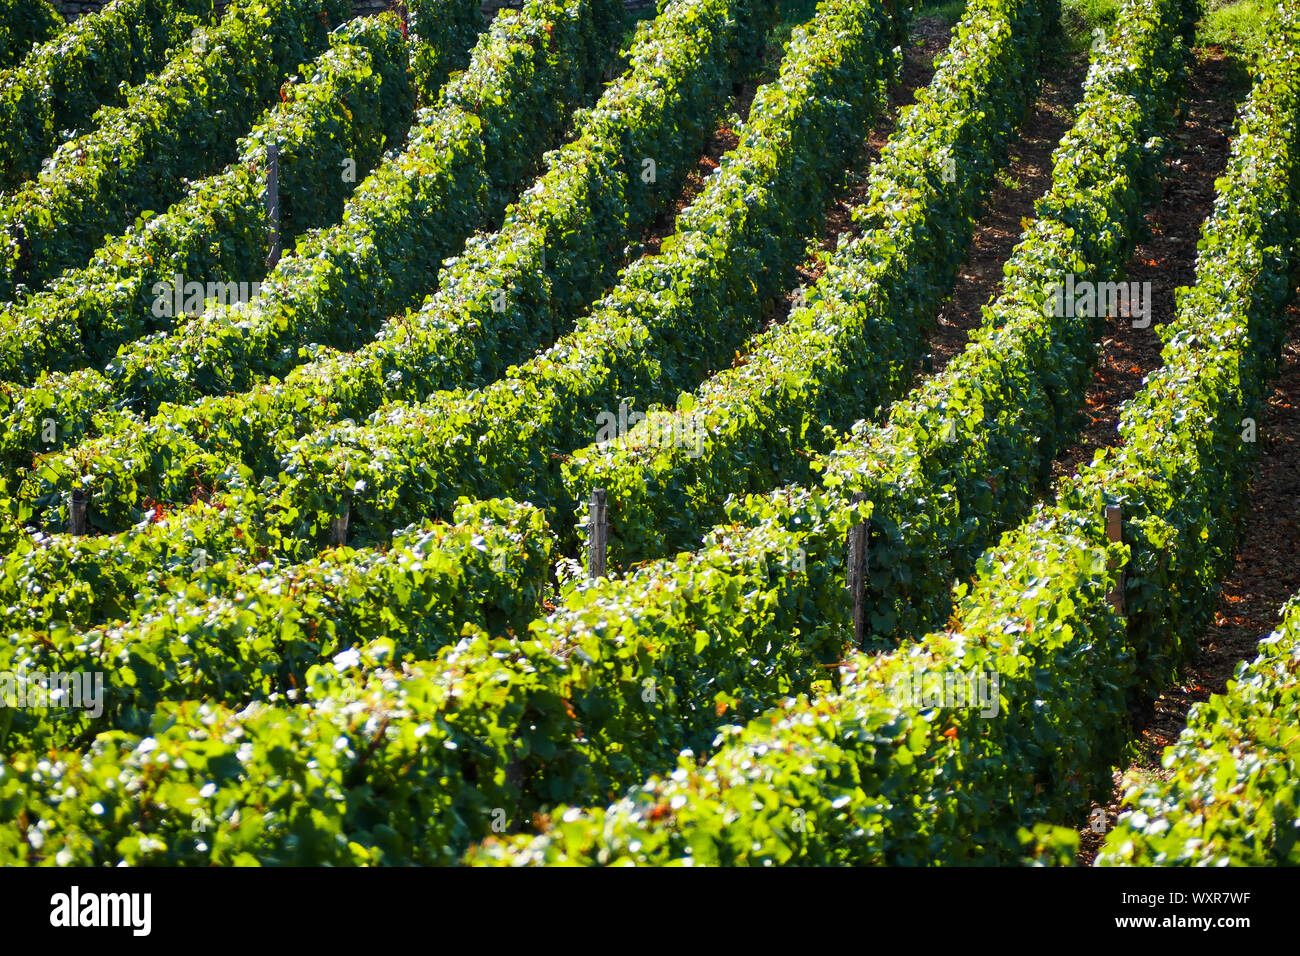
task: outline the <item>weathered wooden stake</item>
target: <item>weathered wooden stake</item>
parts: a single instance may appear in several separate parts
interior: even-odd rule
[[[592,579],[603,576],[606,572],[607,535],[608,531],[607,514],[607,496],[605,488],[596,488],[592,494],[589,516],[589,575]]]
[[[281,256],[280,213],[280,203],[278,187],[278,144],[270,142],[267,146],[267,192],[266,197],[269,240],[268,268],[275,268]]]
[[[332,544],[336,546],[343,546],[347,543],[348,526],[350,514],[350,509],[339,516],[333,516],[330,520],[330,534]]]
[[[865,575],[867,554],[868,528],[867,522],[861,522],[851,528],[848,534],[848,585],[852,598],[852,606],[854,643],[859,649],[865,646]],[[857,491],[851,499],[855,505],[866,500],[866,493]]]
[[[1114,542],[1122,542],[1122,510],[1120,504],[1108,504],[1106,508],[1106,530],[1108,539]],[[1125,615],[1124,591],[1125,585],[1124,576],[1121,571],[1116,587],[1109,592],[1107,598],[1118,614]],[[1110,568],[1115,569],[1113,560]]]
[[[72,490],[70,505],[69,532],[74,535],[85,535],[87,531],[88,494],[85,489],[78,488]]]

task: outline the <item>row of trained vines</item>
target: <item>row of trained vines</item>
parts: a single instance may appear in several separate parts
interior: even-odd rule
[[[122,83],[131,87],[146,81],[162,64],[167,52],[216,22],[213,0],[115,0],[95,13],[77,20],[5,67],[0,79],[0,186],[7,190],[35,176],[60,142],[63,131],[85,127],[99,108],[120,106]],[[15,18],[25,15],[27,29],[32,27],[26,0],[11,0],[5,5]]]
[[[1228,561],[1251,456],[1239,424],[1260,402],[1280,341],[1279,317],[1295,272],[1299,110],[1295,18],[1280,19],[1273,50],[1245,108],[1215,213],[1204,229],[1196,285],[1185,298],[1167,336],[1164,367],[1123,412],[1123,442],[1056,489],[1056,499],[984,553],[972,587],[962,589],[953,625],[888,654],[856,656],[846,664],[839,692],[795,700],[729,735],[704,767],[685,761],[672,774],[651,780],[605,810],[556,812],[547,835],[484,847],[478,862],[669,860],[689,857],[699,862],[992,862],[1054,852],[1053,832],[1040,826],[1078,818],[1092,794],[1107,792],[1113,763],[1122,753],[1128,696],[1167,679],[1184,649],[1170,643],[1187,629],[1183,616],[1202,623],[1212,610],[1212,585]],[[911,685],[917,673],[958,675],[983,668],[1000,677],[996,714],[899,702],[897,690]],[[1131,516],[1122,544],[1108,542],[1102,513],[1107,500],[1122,500]],[[1283,792],[1254,805],[1265,814],[1286,813],[1289,797]],[[1110,597],[1125,570],[1127,619],[1118,615]],[[1278,831],[1284,853],[1294,844],[1293,827],[1262,829],[1265,840]],[[1121,829],[1110,840],[1118,852],[1133,852],[1131,830]],[[1181,414],[1193,395],[1206,414]],[[1152,824],[1147,839],[1159,840],[1165,828]]]
[[[1062,48],[1060,0],[967,0],[927,82],[901,96],[915,11],[895,0],[821,0],[813,10],[772,0],[666,0],[635,24],[620,0],[533,0],[485,18],[477,0],[413,0],[361,17],[344,0],[114,1],[69,23],[39,0],[0,3],[0,627],[0,865],[868,865],[1073,863],[1089,805],[1107,800],[1133,748],[1134,716],[1185,673],[1232,563],[1259,453],[1242,426],[1259,418],[1278,370],[1300,271],[1300,11],[1272,11],[1196,251],[1194,278],[1161,325],[1158,365],[1118,408],[1118,439],[1060,478],[1060,457],[1080,441],[1114,314],[1057,308],[1063,286],[1122,283],[1168,186],[1197,63],[1201,0],[1122,0],[1082,53],[1087,78],[978,324],[937,373],[923,360]],[[1165,760],[1169,774],[1131,787],[1098,865],[1298,863],[1300,597],[1223,694],[1196,708]]]

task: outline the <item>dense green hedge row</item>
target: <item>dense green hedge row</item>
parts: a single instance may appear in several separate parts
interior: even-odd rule
[[[449,862],[503,816],[576,793],[600,793],[638,778],[647,761],[669,759],[682,744],[717,723],[719,708],[745,705],[716,697],[711,675],[730,673],[728,684],[759,688],[765,667],[751,641],[767,631],[729,613],[746,599],[726,580],[750,559],[791,545],[798,536],[774,525],[770,536],[747,532],[744,552],[720,547],[708,559],[659,573],[576,588],[566,607],[516,640],[473,636],[402,673],[366,673],[391,654],[385,641],[363,652],[364,672],[338,666],[318,668],[310,674],[307,705],[248,708],[236,732],[223,708],[162,705],[149,742],[116,734],[101,736],[85,756],[89,775],[83,784],[103,812],[90,814],[72,852],[88,862],[163,860],[189,862],[242,859],[351,862],[366,860]],[[102,793],[110,762],[153,761],[165,751],[170,780],[148,775],[163,788],[118,801]],[[264,731],[293,748],[297,797],[278,801],[283,771],[253,758],[270,750],[257,743]],[[787,634],[798,620],[830,617],[826,610],[774,601],[768,611],[775,630]],[[827,3],[814,27],[850,46],[859,42],[852,31],[840,31],[837,5]],[[662,646],[656,628],[691,634],[697,657]],[[12,775],[0,781],[0,811],[16,815],[27,799],[11,786]],[[708,704],[677,712],[674,680]],[[770,684],[755,691],[769,697],[787,683],[779,667],[772,666]],[[191,829],[194,810],[215,811],[206,835]],[[58,855],[57,824],[50,818],[42,851]],[[797,41],[794,49],[810,57],[823,55],[821,44]],[[0,850],[26,856],[27,843],[19,841]],[[215,796],[225,807],[189,805]],[[147,806],[150,824],[129,821]],[[279,818],[283,819],[253,819],[255,806]],[[228,816],[236,804],[245,807],[239,820]],[[838,593],[827,581],[813,591]],[[775,581],[796,579],[774,568]],[[23,807],[32,821],[37,800]],[[662,670],[662,688],[648,679]],[[811,573],[833,577],[829,565]]]
[[[147,732],[152,713],[161,701],[195,698],[235,705],[293,693],[313,664],[378,640],[386,640],[392,663],[426,657],[459,639],[464,626],[501,636],[527,630],[549,585],[550,536],[538,510],[511,502],[493,501],[462,504],[452,525],[422,525],[403,530],[384,549],[357,551],[340,548],[312,561],[279,571],[267,562],[246,570],[240,562],[216,562],[171,594],[160,595],[136,610],[128,623],[85,630],[57,627],[26,632],[0,647],[0,673],[105,672],[104,692],[98,714],[75,708],[11,708],[0,714],[0,748],[70,746],[108,728]]]
[[[507,212],[501,231],[471,240],[462,254],[447,263],[436,291],[418,311],[388,321],[373,342],[353,354],[325,348],[281,382],[274,380],[240,395],[207,398],[189,406],[164,405],[145,429],[131,427],[75,449],[82,470],[104,470],[89,464],[96,458],[116,463],[108,468],[159,500],[186,498],[196,484],[211,483],[234,462],[241,461],[260,475],[276,469],[281,449],[300,435],[344,417],[363,417],[387,398],[422,398],[434,389],[492,380],[551,339],[613,280],[645,225],[670,202],[695,164],[726,100],[721,91],[727,79],[752,72],[753,61],[736,62],[751,25],[773,20],[777,5],[767,0],[677,0],[641,28],[629,52],[629,69],[608,87],[594,108],[579,118],[575,138],[547,156],[547,171]],[[640,176],[646,157],[654,157],[657,176],[649,184]],[[0,447],[19,448],[20,439],[40,436],[13,431]]]
[[[305,79],[285,86],[285,99],[240,141],[238,159],[221,173],[193,184],[177,204],[100,246],[87,268],[68,271],[27,301],[0,306],[0,380],[28,384],[42,371],[103,365],[122,343],[169,324],[178,311],[168,290],[189,283],[254,282],[264,277],[270,247],[265,205],[267,144],[278,143],[282,242],[291,246],[295,236],[338,220],[348,195],[379,161],[387,145],[401,141],[415,109],[406,46],[395,14],[355,20],[330,37],[331,50],[319,57]],[[5,443],[11,451],[25,438],[37,439],[29,454],[44,451],[37,429],[12,433]],[[158,309],[160,283],[167,308]],[[345,162],[353,163],[352,176],[345,177]]]
[[[46,0],[0,0],[0,67],[6,67],[24,58],[34,47],[51,39],[63,29],[65,22],[56,9]]]
[[[23,289],[36,290],[64,269],[83,266],[106,235],[124,231],[143,210],[165,209],[183,193],[185,179],[216,172],[233,159],[236,143],[272,99],[288,72],[325,50],[330,29],[352,14],[351,4],[341,0],[236,0],[218,25],[180,47],[160,72],[128,92],[125,105],[98,111],[93,130],[60,146],[49,171],[26,183],[0,203],[0,300],[11,299]]]
[[[70,23],[58,36],[30,52],[23,61],[0,74],[0,189],[8,190],[39,172],[42,160],[51,155],[67,130],[83,129],[100,106],[116,107],[124,101],[124,89],[147,80],[163,62],[169,50],[188,40],[195,29],[212,23],[216,15],[213,0],[115,0],[107,5]]]
[[[838,497],[863,492],[873,505],[866,586],[869,631],[883,647],[942,623],[950,611],[951,581],[968,578],[979,555],[1001,532],[1022,520],[1049,479],[1052,460],[1077,435],[1084,394],[1091,380],[1104,316],[1053,315],[1051,287],[1073,274],[1079,282],[1118,281],[1140,233],[1144,204],[1158,188],[1164,144],[1178,111],[1188,57],[1189,6],[1176,0],[1130,5],[1095,58],[1076,120],[1053,154],[1052,184],[1036,205],[1037,214],[1005,264],[1001,294],[986,308],[984,321],[944,370],[890,408],[884,423],[861,422],[828,453],[810,462],[825,492]],[[743,522],[761,519],[767,507],[760,497],[756,514],[744,500],[731,505],[730,518]]]
[[[342,662],[309,672],[304,702],[273,701],[236,712],[218,705],[160,704],[147,736],[101,734],[79,758],[40,748],[14,752],[0,774],[0,820],[10,822],[23,812],[31,826],[40,823],[46,843],[35,853],[0,829],[0,861],[54,859],[66,845],[79,862],[229,862],[244,852],[263,862],[452,862],[499,819],[512,821],[555,800],[612,793],[712,729],[730,702],[711,685],[714,679],[754,688],[769,671],[748,620],[726,627],[742,598],[729,582],[746,557],[717,552],[710,567],[679,568],[675,581],[664,574],[580,589],[552,619],[533,624],[527,637],[511,640],[471,634],[430,662],[409,664],[399,672],[379,669],[394,653],[385,639],[362,651],[359,670]],[[798,620],[801,611],[774,603],[767,623],[778,629]],[[657,630],[697,635],[690,648],[665,648]],[[49,804],[74,778],[85,802]],[[133,793],[106,792],[122,770],[142,788]],[[791,544],[796,536],[777,528],[763,544],[771,550]],[[206,835],[190,830],[195,810],[213,819]],[[703,696],[707,707],[678,708],[679,693]]]
[[[569,387],[539,396],[521,374],[466,397],[462,405],[429,403],[447,418],[435,422],[432,413],[394,418],[409,430],[393,429],[382,443],[374,440],[377,429],[337,428],[302,443],[329,436],[357,441],[355,445],[338,445],[322,456],[330,471],[303,455],[285,456],[282,505],[291,519],[304,512],[303,502],[316,509],[315,526],[322,527],[335,507],[342,511],[339,499],[329,500],[329,486],[350,488],[353,520],[376,525],[378,535],[418,507],[438,506],[444,493],[490,489],[497,480],[536,501],[550,504],[558,463],[547,460],[550,447],[528,429],[531,421],[570,433],[582,427],[574,407],[584,377],[601,378],[576,360],[568,374],[551,353],[534,363],[541,383],[552,377]],[[1151,181],[1159,150],[1147,139],[1166,123],[1178,93],[1176,81],[1185,53],[1176,36],[1185,23],[1180,19],[1160,30],[1134,19],[1120,47],[1125,50],[1130,43],[1153,63],[1150,71],[1129,70],[1123,53],[1109,58],[1109,66],[1099,71],[1091,118],[1067,144],[1061,160],[1060,188],[1044,199],[1044,221],[1012,268],[1043,266],[1047,270],[1025,294],[1033,298],[1032,324],[1021,323],[963,367],[967,371],[990,366],[983,379],[994,378],[1006,352],[1025,348],[1020,340],[1042,340],[1044,288],[1069,267],[1086,274],[1090,262],[1117,268],[1132,241],[1134,220],[1140,215],[1142,197],[1135,184]],[[1066,403],[1055,419],[1072,417],[1086,379],[1093,329],[1082,329],[1083,346],[1067,337],[1056,357],[1075,373],[1066,381],[1050,353],[1041,357],[1048,412],[1060,401]],[[930,454],[928,461],[959,461],[980,445],[982,434],[968,435],[978,420],[960,424],[951,459],[946,448]],[[480,440],[461,439],[456,433],[479,436],[477,413],[485,407],[499,430]],[[1008,422],[1017,423],[1023,396],[1016,391],[1016,382],[1002,396],[1009,402]],[[881,558],[882,578],[893,586],[889,598],[908,593],[909,581],[889,577],[889,563]],[[1028,505],[1028,488],[1019,498],[993,496],[992,504],[1020,505],[1009,517],[1016,521]],[[945,599],[951,578],[937,561],[932,577],[939,600]],[[1013,452],[1007,475],[1027,469],[1021,460],[1038,450],[1032,443]],[[918,467],[920,463],[891,455],[879,472]],[[988,497],[987,489],[974,488],[960,501],[966,509]],[[1087,205],[1072,199],[1077,189],[1095,186],[1099,192]],[[963,517],[952,519],[953,529],[967,534],[981,532]],[[1072,226],[1084,237],[1093,226],[1096,239],[1070,242]],[[829,541],[817,541],[816,552],[839,545]],[[1055,324],[1077,331],[1078,323],[1064,319]],[[1007,444],[1015,448],[1025,437],[1018,431]],[[931,438],[934,428],[926,421],[920,437]],[[621,362],[596,367],[616,374]],[[511,448],[506,440],[507,422],[517,444]],[[497,413],[501,407],[516,409],[516,418]],[[1122,120],[1122,131],[1113,135],[1107,127]],[[1073,382],[1073,392],[1058,395],[1061,385]],[[965,543],[975,558],[981,542]],[[458,441],[476,460],[463,460]],[[952,388],[956,378],[943,380],[939,389]],[[1022,301],[1008,313],[1026,310]],[[1041,421],[1028,421],[1029,427],[1045,427]],[[985,544],[994,530],[983,529]],[[1052,269],[1041,259],[1050,253]],[[407,436],[399,448],[398,433]],[[562,411],[570,420],[560,424]],[[532,470],[521,466],[532,459]],[[1063,205],[1067,213],[1053,215]]]
[[[1126,690],[1176,645],[1167,621],[1191,634],[1212,608],[1212,578],[1226,563],[1252,449],[1241,442],[1241,418],[1257,412],[1295,266],[1300,36],[1290,18],[1271,35],[1276,65],[1255,88],[1203,248],[1196,291],[1182,298],[1165,369],[1124,413],[1125,447],[1109,452],[1063,489],[1059,503],[989,552],[952,628],[898,654],[854,658],[843,692],[788,707],[728,737],[719,755],[702,769],[692,761],[595,818],[570,810],[543,839],[519,850],[487,848],[488,860],[914,862],[1008,859],[1023,853],[1016,830],[1044,819],[1067,820],[1110,782],[1110,761],[1123,750]],[[561,800],[581,780],[617,779],[663,757],[637,750],[681,716],[670,685],[641,682],[647,662],[675,668],[701,695],[717,689],[710,679],[770,680],[771,645],[800,610],[797,585],[771,594],[755,631],[727,605],[753,600],[735,567],[696,576],[683,556],[671,581],[644,574],[575,591],[567,608],[533,628],[534,642],[472,640],[411,671],[359,680],[346,665],[314,672],[311,707],[253,707],[239,714],[188,703],[160,708],[150,737],[102,736],[86,754],[26,752],[10,757],[0,778],[0,818],[23,824],[0,829],[0,859],[17,862],[356,862],[454,859],[457,848],[516,812],[520,792]],[[887,688],[916,670],[997,670],[999,715],[897,703]],[[715,561],[775,554],[801,538],[779,532],[706,551]],[[1128,546],[1106,546],[1100,506],[1118,494],[1131,515]],[[1127,635],[1105,596],[1117,579],[1107,560],[1130,552]],[[713,657],[714,634],[693,624],[692,612],[729,623],[718,641],[745,641]],[[703,663],[664,635],[691,633]],[[715,697],[714,718],[733,704]],[[640,587],[637,602],[616,600]]]
[[[204,567],[247,568],[270,561],[277,563],[278,541],[270,534],[255,496],[227,496],[216,505],[201,501],[175,512],[151,511],[139,525],[119,534],[75,536],[66,534],[19,536],[0,564],[0,630],[7,634],[63,626],[79,628],[130,618],[138,602],[206,580]]]
[[[624,15],[619,0],[538,0],[523,9],[500,14],[472,52],[470,67],[447,84],[438,106],[421,112],[403,153],[390,157],[349,197],[341,224],[304,236],[267,277],[255,301],[223,310],[211,309],[168,332],[143,337],[121,351],[104,375],[88,371],[48,376],[6,398],[6,417],[33,448],[39,420],[56,419],[64,433],[82,434],[91,426],[108,433],[146,425],[136,414],[121,411],[126,403],[150,415],[161,401],[243,389],[271,372],[281,373],[297,364],[297,346],[315,339],[342,345],[364,338],[380,321],[426,294],[444,258],[459,248],[476,225],[488,225],[565,125],[569,109],[595,91],[609,53],[608,25]],[[94,522],[107,528],[141,503],[139,496],[92,479],[87,483],[108,492],[98,496]],[[79,471],[63,457],[41,465],[48,475],[63,477]]]
[[[528,283],[536,259],[521,255],[512,263],[511,254],[540,243],[547,254],[552,289],[571,270],[581,273],[586,265],[578,228],[594,230],[597,222],[626,223],[624,241],[673,194],[667,188],[657,197],[637,188],[627,191],[625,177],[639,172],[639,159],[655,143],[655,155],[681,165],[680,178],[710,121],[703,111],[718,108],[710,86],[717,78],[706,55],[709,50],[720,59],[712,67],[721,70],[727,33],[718,30],[727,11],[740,8],[688,0],[665,7],[655,24],[646,27],[632,49],[630,70],[608,89],[575,142],[550,155],[550,169],[511,212],[500,235],[477,244],[449,266],[436,315],[455,304],[455,289],[465,289],[465,301],[456,310],[478,309],[482,301],[471,294],[476,281]],[[250,542],[273,553],[285,551],[284,542],[271,540],[252,494],[219,496],[238,538],[216,526],[219,518],[209,507],[187,509],[108,538],[41,537],[36,542],[21,534],[0,578],[0,607],[7,608],[10,630],[58,621],[79,627],[126,616],[137,592],[145,597],[165,587],[198,546],[213,554],[233,554],[248,560]],[[251,423],[245,435],[238,420],[212,416],[211,444],[232,433],[250,444],[258,440]],[[240,405],[238,414],[252,423],[267,421],[277,406]],[[592,296],[600,275],[573,277],[572,297]],[[153,468],[151,455],[121,454],[122,467]],[[685,30],[693,46],[689,65],[682,62],[678,30]],[[688,103],[701,113],[687,143]],[[743,18],[769,18],[772,8],[762,4]],[[49,593],[40,582],[58,576],[65,587]],[[188,466],[201,473],[204,461],[197,453],[188,459]],[[523,316],[516,316],[512,334],[523,336]],[[705,86],[691,86],[690,75],[704,79]],[[316,413],[303,407],[297,414],[305,419]],[[594,234],[597,244],[607,235],[603,228]],[[748,60],[737,65],[743,73],[752,67]],[[616,201],[628,212],[614,215]],[[238,455],[233,449],[223,468]],[[192,425],[196,438],[206,434]]]
[[[490,841],[467,856],[472,864],[788,865],[792,864],[925,865],[941,862],[987,862],[1004,817],[1022,809],[1022,792],[1074,772],[1080,788],[1103,782],[1088,759],[1097,751],[1114,751],[1122,737],[1101,738],[1085,721],[1054,719],[1060,698],[1103,715],[1124,710],[1114,686],[1126,676],[1123,667],[1095,649],[1122,640],[1122,623],[1107,609],[1107,552],[1086,536],[1043,532],[1009,537],[994,550],[949,630],[892,654],[854,655],[842,669],[839,692],[801,696],[745,725],[722,728],[714,754],[703,764],[690,753],[601,810],[558,806],[540,823],[541,835]],[[976,706],[967,709],[933,706],[904,696],[922,674],[941,680],[950,673]],[[1061,622],[1070,610],[1096,615],[1089,627]],[[1039,714],[1020,702],[1049,693]],[[984,687],[964,680],[971,674],[994,674]]]
[[[899,21],[873,4],[836,3],[824,5],[813,27],[796,28],[777,79],[759,88],[737,148],[729,153],[656,255],[641,258],[624,271],[620,284],[554,346],[482,390],[439,393],[421,404],[393,403],[382,407],[366,425],[341,424],[313,433],[284,453],[277,488],[279,520],[307,536],[322,530],[332,515],[350,507],[357,534],[381,538],[409,512],[443,514],[459,496],[493,496],[497,487],[547,507],[558,462],[554,456],[594,438],[600,411],[618,407],[619,395],[673,396],[731,357],[737,344],[761,322],[764,305],[784,290],[805,253],[806,238],[820,226],[825,204],[845,176],[844,170],[885,101],[884,87],[898,62]]]
[[[1126,541],[1133,550],[1126,593],[1129,636],[1138,650],[1137,671],[1143,692],[1157,694],[1194,648],[1216,605],[1219,580],[1231,565],[1249,478],[1258,447],[1248,421],[1259,424],[1264,397],[1287,332],[1284,307],[1296,288],[1300,254],[1300,10],[1279,9],[1268,21],[1272,36],[1249,100],[1243,106],[1228,168],[1219,180],[1214,210],[1199,239],[1195,287],[1179,290],[1176,321],[1162,328],[1164,367],[1148,377],[1147,385],[1125,410],[1118,429],[1125,443],[1109,450],[1078,480],[1066,483],[1058,498],[1078,512],[1094,515],[1099,529],[1105,502],[1123,503]]]
[[[1261,643],[1261,653],[1253,662],[1240,664],[1225,693],[1193,708],[1180,738],[1164,752],[1163,765],[1172,777],[1132,787],[1125,795],[1123,812],[1096,861],[1097,866],[1133,865],[1146,866],[1186,865],[1203,866],[1300,864],[1300,796],[1296,784],[1300,771],[1300,600],[1291,600],[1280,628]]]
[[[1181,297],[1177,320],[1168,327],[1163,367],[1122,413],[1123,444],[1104,453],[1061,486],[1059,499],[984,554],[973,586],[958,586],[960,607],[949,627],[892,654],[856,656],[849,664],[845,689],[817,700],[797,699],[743,729],[729,730],[722,748],[704,767],[684,758],[675,774],[650,781],[607,809],[589,813],[559,808],[544,836],[483,847],[480,862],[912,863],[1005,862],[1040,853],[1067,860],[1075,832],[1042,828],[1078,821],[1091,799],[1110,791],[1113,765],[1127,749],[1128,700],[1171,676],[1190,636],[1200,633],[1216,606],[1214,581],[1229,565],[1255,449],[1242,437],[1242,418],[1258,414],[1284,331],[1283,310],[1300,262],[1300,19],[1283,12],[1270,27],[1270,55],[1242,115],[1227,174],[1202,237],[1196,287]],[[998,676],[997,714],[907,695],[917,676],[974,673]],[[1124,543],[1107,542],[1103,505],[1117,501],[1126,509]],[[1118,616],[1107,596],[1124,573],[1127,619]]]
[[[655,410],[625,434],[577,451],[562,469],[566,498],[577,505],[582,526],[593,488],[606,488],[610,503],[609,559],[616,568],[697,545],[704,530],[723,519],[727,495],[765,491],[784,482],[808,480],[810,453],[825,450],[831,435],[907,390],[936,308],[949,292],[1004,150],[1037,86],[1044,22],[1054,22],[1055,9],[1024,1],[1009,8],[1009,16],[967,23],[968,31],[955,35],[932,83],[903,114],[870,173],[867,202],[853,213],[862,234],[842,243],[820,279],[806,292],[807,306],[795,307],[787,320],[755,337],[742,352],[745,361],[716,375],[679,401],[676,411]]]
[[[470,0],[404,0],[398,8],[402,13],[408,41],[410,62],[419,107],[434,105],[450,73],[463,68],[468,62],[470,54],[484,25],[480,5]]]
[[[870,121],[884,100],[883,87],[898,55],[890,51],[899,27],[875,7],[835,6],[835,29],[796,33],[777,80],[759,88],[739,147],[731,153],[692,206],[680,214],[676,233],[664,242],[661,255],[643,258],[626,270],[622,284],[561,343],[514,375],[480,392],[441,394],[423,406],[394,405],[374,426],[338,425],[315,433],[285,452],[280,487],[267,491],[280,521],[302,537],[325,528],[343,496],[338,480],[359,495],[352,527],[380,541],[397,513],[415,504],[419,516],[447,513],[457,496],[492,497],[487,488],[543,452],[529,433],[540,427],[555,430],[560,445],[569,429],[581,432],[586,406],[619,383],[608,376],[586,376],[590,354],[603,355],[610,373],[642,379],[654,372],[664,389],[699,379],[702,364],[759,320],[762,301],[777,294],[803,254],[804,241]],[[182,497],[135,484],[134,465],[115,454],[94,456],[84,469],[75,450],[43,465],[21,490],[20,517],[40,508],[38,523],[56,517],[63,490],[76,481],[94,489],[99,527],[119,528],[139,512],[142,498]],[[155,359],[137,364],[138,374],[158,377],[209,354],[226,370],[237,347],[246,353],[260,336],[246,326],[214,330],[194,354],[161,356],[158,349],[136,350]],[[655,336],[665,343],[663,363],[653,362],[654,348],[633,353],[616,345],[632,336]],[[478,429],[465,421],[473,416],[493,432],[477,451],[492,463],[479,468],[461,462],[472,451]],[[281,320],[297,334],[321,321],[321,308]],[[559,400],[578,386],[590,394],[583,407]],[[361,303],[335,320],[338,326],[358,322]],[[710,339],[709,347],[689,348],[688,332]],[[531,495],[532,486],[521,482],[517,498]],[[241,479],[232,464],[222,481]],[[65,408],[71,400],[63,389],[56,398]]]
[[[1058,276],[1062,262],[1074,263],[1083,254],[1069,245],[1063,251],[1045,240],[1062,232],[1061,219],[1085,229],[1093,215],[1103,231],[1118,232],[1110,241],[1077,244],[1102,263],[1121,262],[1143,197],[1138,185],[1153,178],[1155,145],[1143,147],[1151,131],[1170,122],[1185,52],[1178,35],[1186,27],[1182,5],[1172,0],[1127,6],[1094,65],[1076,124],[1055,154],[1053,186],[1040,206],[1048,223],[1034,225],[1013,255],[1006,300],[995,304],[990,314],[994,327],[1018,288],[1021,302],[1034,302],[1031,315],[1040,328],[1036,340],[1063,338],[1060,358],[1069,358],[1062,327],[1077,323],[1043,315],[1044,288]],[[847,516],[842,507],[844,491],[834,486],[829,492],[794,489],[744,503],[757,538],[740,531],[716,530],[708,548],[674,562],[691,567],[717,555],[760,548],[776,526],[790,535],[783,548],[749,553],[722,585],[742,597],[729,609],[729,625],[749,630],[751,654],[764,664],[737,678],[713,670],[711,660],[699,667],[713,692],[744,688],[739,700],[724,700],[730,713],[743,718],[779,691],[807,691],[814,683],[818,664],[834,661],[841,649],[848,602],[842,575],[822,570],[842,566]],[[896,504],[885,494],[894,479],[903,479],[900,500],[914,495],[919,516],[903,526],[927,529],[928,512],[937,511],[936,525],[958,513],[962,518],[990,510],[990,502],[966,488],[942,481],[930,487],[918,479],[930,464],[934,478],[949,456],[987,464],[986,454],[1004,452],[1003,443],[988,440],[977,418],[953,433],[952,443],[905,441],[869,449],[876,457],[861,469],[879,481],[862,507],[874,524]],[[915,576],[892,582],[888,595],[904,594],[921,607],[907,620],[884,621],[879,608],[872,624],[879,630],[916,631],[934,619],[922,578],[930,572],[921,566]],[[689,682],[673,682],[677,714],[688,714],[687,701],[695,710],[695,739],[686,741],[696,752],[709,745],[710,725],[698,716],[708,699],[688,692]],[[1051,436],[1052,415],[1035,414],[1017,438],[1028,455],[1037,438],[1033,426]],[[969,538],[960,544],[992,543],[996,523],[957,523]],[[946,388],[950,402],[964,395],[962,380],[945,372],[930,385],[933,395]],[[888,560],[873,561],[869,600],[878,598],[890,570]],[[987,23],[1010,6],[1004,2],[969,9],[976,22]],[[1082,332],[1075,348],[1090,349],[1094,322],[1084,322]],[[988,365],[1017,361],[1015,353],[985,353]],[[685,655],[689,629],[674,634],[677,655]],[[660,564],[633,575],[633,579],[661,574]],[[1151,62],[1151,71],[1127,69],[1130,62]],[[765,576],[773,564],[779,569],[776,587]],[[773,608],[792,609],[783,620]],[[666,581],[657,592],[675,592]],[[653,627],[661,643],[666,629]],[[945,593],[951,586],[951,575],[941,585]]]

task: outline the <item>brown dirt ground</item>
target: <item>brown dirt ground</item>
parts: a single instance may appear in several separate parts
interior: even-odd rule
[[[1007,161],[989,199],[959,273],[950,300],[940,309],[930,341],[933,372],[938,372],[965,347],[969,334],[982,323],[982,308],[1000,292],[1003,275],[1002,268],[1022,234],[1022,220],[1032,216],[1036,200],[1045,193],[1050,184],[1052,168],[1051,157],[1057,143],[1073,123],[1075,106],[1082,96],[1082,83],[1087,67],[1087,56],[1062,57],[1061,65],[1041,85],[1038,98],[1022,126],[1020,138],[1010,144]]]
[[[1098,370],[1085,399],[1086,422],[1080,440],[1057,457],[1053,470],[1054,479],[1072,474],[1101,448],[1117,444],[1118,407],[1141,389],[1145,376],[1160,364],[1161,344],[1156,327],[1173,319],[1175,289],[1195,282],[1196,247],[1201,226],[1212,210],[1216,179],[1225,167],[1236,107],[1225,59],[1221,55],[1202,58],[1189,79],[1186,118],[1174,135],[1175,149],[1166,161],[1162,194],[1146,217],[1147,237],[1138,244],[1127,266],[1127,280],[1151,283],[1153,298],[1150,328],[1134,329],[1129,318],[1111,318],[1101,345]]]
[[[739,141],[737,134],[727,125],[723,124],[718,127],[708,141],[705,151],[695,169],[688,174],[685,184],[669,210],[662,212],[645,232],[642,241],[643,255],[657,254],[665,237],[672,234],[675,230],[677,217],[697,199],[708,177],[717,167],[722,156],[737,146]],[[742,120],[747,117],[757,86],[748,83],[732,101],[732,109]]]

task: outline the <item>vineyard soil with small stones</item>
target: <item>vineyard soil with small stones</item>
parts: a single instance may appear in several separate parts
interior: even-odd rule
[[[1208,866],[1300,864],[1300,8],[1289,0],[659,0],[658,6],[617,0],[228,0],[0,1],[0,625],[0,864],[7,866],[798,865]]]

